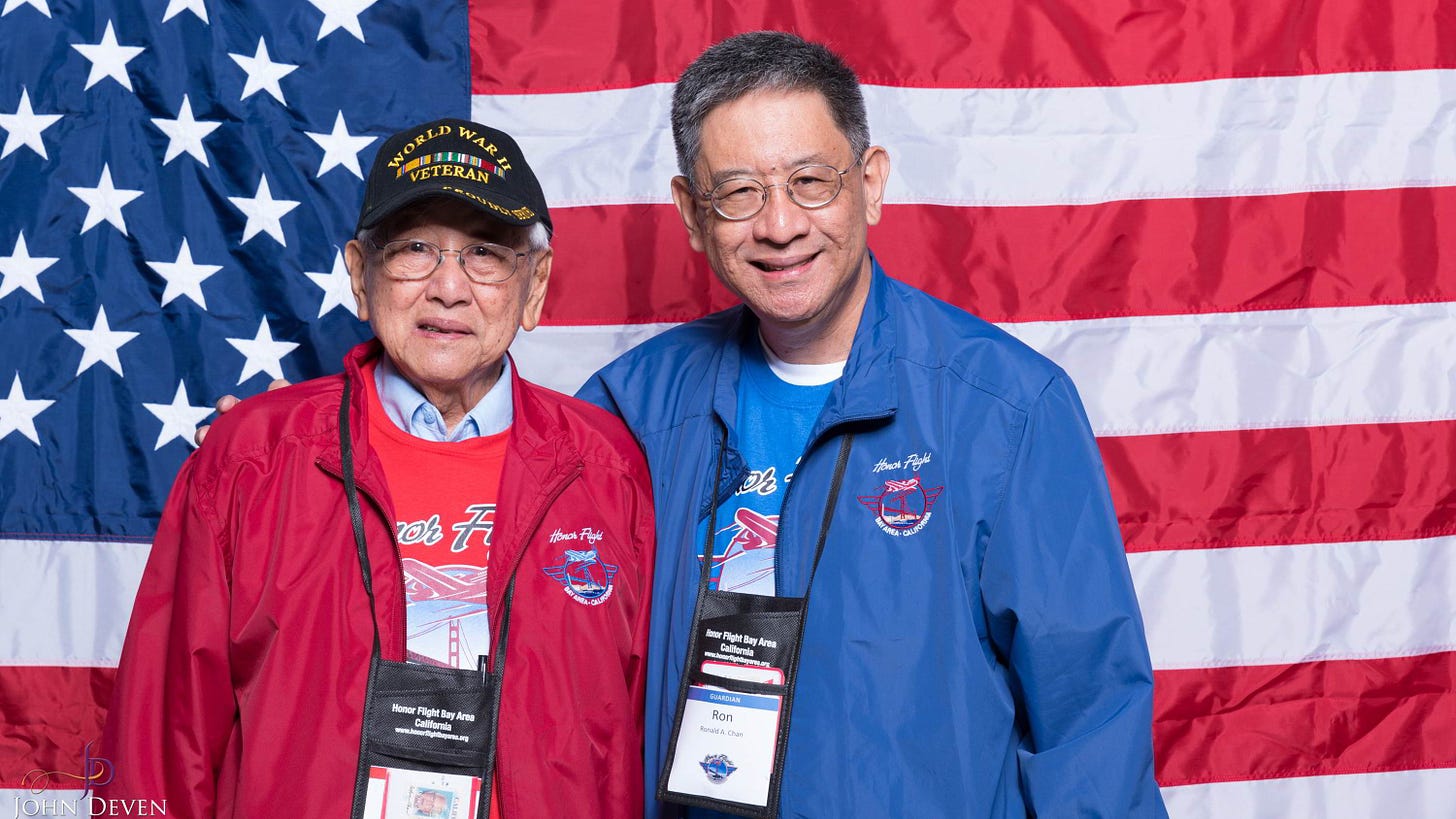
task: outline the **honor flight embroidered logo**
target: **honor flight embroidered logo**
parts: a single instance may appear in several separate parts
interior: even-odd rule
[[[875,513],[875,523],[885,532],[894,536],[909,536],[920,532],[928,523],[931,517],[931,509],[943,491],[944,487],[924,488],[918,476],[903,480],[886,480],[879,495],[858,496],[858,501]]]
[[[723,783],[737,768],[725,754],[711,754],[699,763],[711,783]]]
[[[594,606],[606,602],[613,590],[613,579],[619,567],[602,561],[596,549],[582,550],[566,549],[563,554],[561,564],[542,568],[546,575],[561,583],[566,593],[579,603]]]

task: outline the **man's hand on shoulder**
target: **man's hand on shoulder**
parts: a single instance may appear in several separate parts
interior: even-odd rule
[[[217,411],[219,415],[227,413],[239,404],[243,400],[229,394],[219,398],[215,405]],[[203,444],[211,425],[198,426],[194,436],[195,443],[199,446]],[[268,391],[279,389],[291,385],[289,381],[282,379],[276,379],[269,384]]]

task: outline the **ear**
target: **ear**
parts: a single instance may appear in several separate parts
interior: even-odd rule
[[[704,233],[706,229],[702,219],[706,217],[698,200],[693,194],[691,182],[685,176],[675,176],[671,183],[672,196],[681,218],[688,232],[691,246],[695,251],[703,253],[706,245]]]
[[[344,256],[346,267],[349,273],[352,291],[356,299],[358,317],[365,322],[369,321],[369,311],[365,285],[365,256],[364,251],[358,240],[349,240],[344,249]]]
[[[874,225],[879,222],[882,212],[883,198],[890,170],[890,159],[886,150],[880,146],[871,146],[864,155],[862,175],[865,192],[865,212],[867,224]]]
[[[522,313],[520,324],[522,329],[530,331],[538,326],[542,312],[553,261],[553,250],[549,248],[533,254],[537,256],[530,275],[529,291]]]

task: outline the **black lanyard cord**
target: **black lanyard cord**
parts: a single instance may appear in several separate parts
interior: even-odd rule
[[[847,433],[842,438],[817,539],[814,558],[804,596],[806,601],[824,549],[854,437],[853,433]],[[705,539],[700,576],[700,591],[706,590],[710,584],[711,564],[714,554],[714,542],[717,534],[716,525],[723,466],[727,447],[727,430],[721,419],[718,419],[718,428],[722,437],[719,448],[710,507],[709,525]],[[786,510],[780,509],[780,525]]]
[[[362,515],[356,486],[352,447],[349,435],[349,418],[348,411],[350,403],[351,381],[346,374],[339,415],[339,428],[343,477],[353,532],[362,574],[363,584],[369,600],[373,633],[373,656],[379,656],[381,650],[370,565],[364,533]]]
[[[806,603],[815,578],[817,574],[817,568],[824,549],[834,512],[836,502],[842,486],[842,482],[852,446],[853,433],[844,435],[838,453],[829,493],[829,499],[825,506],[815,552],[815,557],[804,595]]]
[[[379,655],[381,646],[378,627],[376,606],[362,517],[356,482],[348,412],[351,390],[351,380],[345,376],[339,415],[339,429],[341,453],[342,473],[356,547],[364,585],[369,601],[373,631],[373,655]],[[503,674],[505,658],[504,651],[509,627],[511,604],[513,598],[515,575],[513,570],[503,603],[500,633],[490,656],[491,672],[498,680]]]
[[[713,484],[713,492],[688,649],[688,663],[696,663],[702,656],[700,643],[704,638],[704,612],[711,595],[726,595],[726,599],[715,599],[714,611],[718,614],[767,614],[776,618],[791,617],[794,630],[791,655],[784,664],[780,693],[780,715],[773,755],[768,802],[761,810],[749,807],[749,813],[741,813],[745,803],[717,799],[709,795],[686,795],[672,790],[668,783],[669,772],[675,769],[687,699],[696,669],[688,667],[680,678],[677,705],[667,763],[658,785],[658,798],[719,809],[729,807],[741,815],[772,816],[777,814],[787,749],[788,726],[792,716],[798,670],[808,612],[808,599],[826,543],[852,447],[853,433],[847,433],[842,437],[815,546],[814,556],[803,598],[780,598],[773,608],[761,607],[762,601],[748,601],[753,595],[709,591],[722,474],[728,445],[726,425],[718,418],[718,430],[721,435]],[[779,513],[780,524],[786,511],[786,502]]]
[[[727,430],[719,419],[718,427],[721,437],[717,455],[712,494],[710,501],[710,518],[705,540],[703,556],[700,568],[700,589],[706,589],[710,582],[712,561],[716,534],[716,525],[721,487],[721,480],[727,447]]]

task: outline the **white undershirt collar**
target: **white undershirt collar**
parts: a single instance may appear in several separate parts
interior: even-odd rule
[[[767,364],[775,376],[787,383],[799,386],[818,386],[830,383],[841,377],[847,360],[820,364],[799,364],[787,362],[777,356],[765,341],[760,330],[758,337]]]

